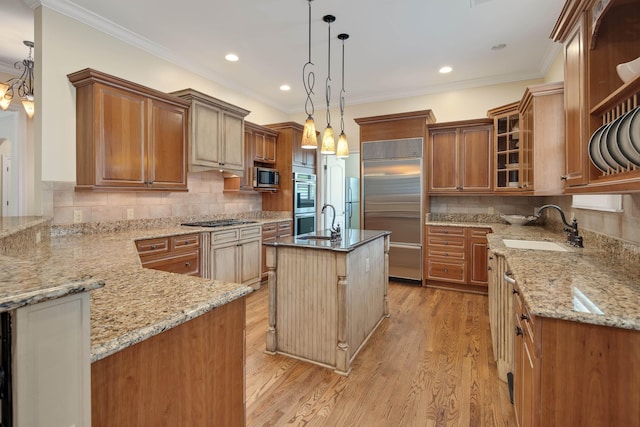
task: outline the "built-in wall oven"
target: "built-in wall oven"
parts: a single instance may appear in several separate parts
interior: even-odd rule
[[[305,173],[294,173],[294,235],[297,235],[316,231],[316,212],[317,206],[316,175]]]

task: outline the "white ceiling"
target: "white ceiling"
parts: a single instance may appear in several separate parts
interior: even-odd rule
[[[316,77],[314,103],[324,105],[324,88],[327,71],[328,25],[321,20],[325,14],[335,14],[336,20],[331,26],[331,48],[332,106],[336,106],[341,84],[341,42],[336,38],[339,33],[348,33],[350,37],[345,43],[345,77],[346,103],[372,102],[424,94],[543,77],[561,47],[548,38],[562,7],[562,0],[316,0],[312,4],[312,57]],[[308,59],[308,4],[306,0],[119,0],[40,0],[42,4],[107,31],[120,38],[166,58],[182,63],[184,67],[290,113],[303,111],[305,97],[302,81],[302,67]],[[25,58],[28,50],[21,42],[26,39],[33,40],[33,12],[25,3],[35,0],[0,0],[0,14],[3,30],[0,46],[0,71],[7,71],[6,65]],[[241,60],[232,64],[223,59],[228,51],[238,54]],[[440,75],[438,69],[445,65],[453,66],[453,73]],[[278,89],[284,82],[293,88],[285,93]],[[490,47],[505,43],[506,48],[494,52]]]

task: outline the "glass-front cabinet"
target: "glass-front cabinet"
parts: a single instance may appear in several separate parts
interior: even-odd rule
[[[494,119],[495,151],[495,170],[494,191],[506,191],[517,192],[526,189],[527,177],[527,168],[524,161],[524,155],[525,151],[523,146],[520,115],[518,111],[519,102],[515,102],[489,111],[488,116]]]

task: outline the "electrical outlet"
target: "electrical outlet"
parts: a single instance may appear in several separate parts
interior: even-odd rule
[[[127,219],[134,219],[134,208],[128,208],[127,211]]]
[[[493,206],[489,206],[488,209],[488,214],[492,215],[493,214],[495,213],[495,210]]]
[[[78,223],[82,222],[82,216],[83,218],[82,211],[83,210],[74,210],[74,214],[73,219],[74,223]]]
[[[367,258],[365,260],[365,272],[369,272],[370,266],[370,260],[371,259]]]

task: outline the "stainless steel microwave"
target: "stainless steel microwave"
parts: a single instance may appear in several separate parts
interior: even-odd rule
[[[260,167],[254,167],[253,174],[253,188],[278,188],[279,184],[279,172],[275,169]]]

